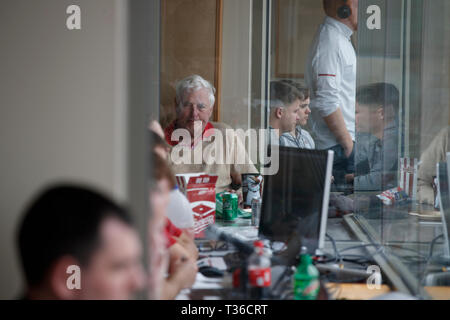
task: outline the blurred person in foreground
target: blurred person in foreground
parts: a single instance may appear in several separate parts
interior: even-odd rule
[[[193,237],[194,235],[194,214],[191,208],[191,205],[185,195],[180,190],[172,177],[175,177],[169,167],[171,186],[169,203],[167,209],[166,215],[177,228],[182,229],[184,233]],[[163,131],[158,122],[152,121],[149,127],[149,140],[151,140],[153,152],[166,161],[167,161],[171,148],[164,139]]]
[[[117,299],[121,300],[133,298],[145,285],[145,276],[141,261],[142,248],[140,240],[128,212],[122,207],[98,192],[85,187],[69,185],[57,185],[47,189],[35,198],[24,214],[18,233],[18,241],[19,253],[25,277],[26,286],[23,299],[67,300],[84,299],[102,300]],[[79,267],[79,289],[71,286],[71,271],[73,266]]]
[[[165,212],[166,220],[169,220],[167,224],[168,229],[176,232],[178,242],[184,246],[191,254],[194,259],[198,259],[198,251],[194,243],[195,231],[194,214],[189,201],[183,193],[179,189],[175,181],[175,177],[171,169],[166,162],[170,151],[170,146],[164,140],[161,126],[156,121],[152,121],[150,127],[150,137],[152,144],[152,153],[151,157],[154,158],[153,168],[157,171],[154,176],[158,180],[165,179],[169,184],[170,190],[168,202]],[[164,160],[165,163],[161,163],[161,159]]]
[[[150,267],[149,280],[149,298],[165,300],[175,299],[182,289],[186,289],[191,287],[195,281],[198,269],[196,262],[198,255],[198,251],[191,235],[176,227],[167,216],[167,212],[170,201],[170,190],[173,189],[174,179],[169,167],[165,160],[152,150],[151,155],[152,165],[149,194],[150,205],[152,212],[152,216],[149,222],[149,236],[150,250],[149,263]]]

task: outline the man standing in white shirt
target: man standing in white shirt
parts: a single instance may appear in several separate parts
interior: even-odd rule
[[[340,184],[345,182],[344,175],[354,173],[355,112],[356,80],[356,54],[351,41],[352,34],[357,30],[358,0],[324,0],[324,9],[327,16],[317,33],[310,49],[306,65],[306,80],[311,92],[311,114],[310,125],[317,149],[330,149],[335,152],[333,173],[336,183]]]

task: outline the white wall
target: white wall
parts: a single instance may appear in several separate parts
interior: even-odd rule
[[[248,129],[250,125],[251,76],[251,46],[252,40],[251,36],[252,16],[252,0],[224,0],[223,5],[223,27],[222,70],[221,105],[220,120],[236,128]]]
[[[14,238],[19,217],[26,203],[35,192],[48,183],[61,180],[80,181],[94,185],[121,199],[126,198],[126,113],[123,92],[123,51],[114,49],[122,48],[123,35],[116,29],[122,27],[116,1],[106,0],[79,0],[75,1],[55,0],[3,0],[0,12],[0,106],[1,110],[0,125],[1,172],[0,179],[1,200],[0,205],[1,218],[0,229],[0,299],[16,298],[21,287],[19,267],[16,255]],[[68,31],[66,27],[66,7],[71,4],[79,4],[82,10],[82,31]]]

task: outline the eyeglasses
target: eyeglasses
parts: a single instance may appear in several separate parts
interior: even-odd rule
[[[189,102],[185,102],[183,105],[183,108],[194,108],[194,106],[196,106],[198,111],[200,112],[204,112],[204,111],[208,110],[209,107],[205,104],[199,103],[201,104],[194,104]]]

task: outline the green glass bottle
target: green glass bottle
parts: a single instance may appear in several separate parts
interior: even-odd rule
[[[300,259],[300,263],[294,275],[294,300],[313,300],[317,299],[320,287],[319,276],[319,272],[313,264],[311,256],[307,253],[307,249],[304,247],[302,247]]]

